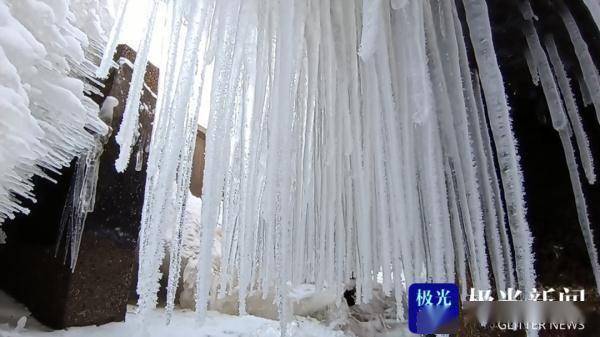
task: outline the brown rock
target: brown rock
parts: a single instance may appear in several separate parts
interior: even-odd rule
[[[36,177],[35,192],[39,202],[31,206],[30,216],[19,215],[14,221],[7,222],[8,243],[0,248],[0,287],[27,306],[35,318],[52,328],[60,328],[98,324],[124,320],[128,296],[137,254],[137,243],[146,175],[147,152],[143,152],[142,170],[135,170],[135,154],[149,145],[156,102],[155,94],[158,89],[158,70],[154,65],[149,66],[142,98],[140,137],[134,148],[129,167],[123,174],[117,173],[114,167],[119,148],[115,141],[128,93],[133,69],[124,63],[118,70],[112,72],[103,91],[104,95],[116,97],[120,103],[115,109],[112,124],[114,130],[101,156],[95,210],[87,217],[77,264],[73,272],[63,263],[64,251],[55,257],[56,240],[63,206],[67,196],[74,165],[64,170],[57,185]],[[131,61],[135,60],[135,52],[124,45],[118,47],[116,61],[123,57]],[[99,104],[102,97],[93,97]]]

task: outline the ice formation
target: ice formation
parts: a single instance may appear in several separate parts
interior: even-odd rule
[[[92,92],[97,90],[90,84],[95,73],[95,64],[101,56],[104,43],[104,29],[112,24],[105,12],[106,7],[97,1],[83,0],[28,0],[1,0],[0,5],[0,110],[2,114],[0,121],[0,224],[7,218],[12,218],[16,212],[27,212],[19,200],[26,199],[34,200],[31,179],[35,174],[53,180],[50,176],[69,164],[73,158],[83,154],[96,145],[96,136],[106,134],[108,128],[98,117],[99,108],[92,100],[84,95],[85,91]],[[0,228],[0,242],[4,239]]]
[[[600,123],[600,76],[589,51],[588,46],[583,37],[572,14],[569,9],[565,4],[563,0],[557,0],[556,2],[559,8],[561,18],[568,32],[582,71],[582,78],[588,93],[595,108],[598,123]],[[599,19],[596,15],[595,20]]]
[[[79,249],[88,213],[94,212],[96,191],[101,157],[108,137],[97,137],[96,141],[93,147],[76,159],[75,170],[70,186],[69,196],[65,203],[63,210],[57,243],[55,255],[58,255],[64,236],[65,238],[65,244],[64,257],[66,262],[67,256],[69,259],[69,265],[72,271],[75,269],[79,253]]]
[[[594,22],[598,28],[599,30],[600,28],[600,3],[596,0],[582,0],[584,4],[585,4],[593,18]]]
[[[545,46],[557,80],[569,120],[572,126],[586,177],[590,184],[594,184],[596,179],[594,168],[593,156],[591,152],[588,138],[583,127],[581,119],[570,82],[564,66],[562,62],[554,40],[552,36],[546,36],[545,42]]]
[[[291,314],[290,291],[306,282],[341,297],[349,282],[355,282],[359,304],[371,301],[378,274],[382,276],[382,293],[396,297],[396,318],[403,319],[408,285],[414,282],[459,282],[465,295],[468,278],[480,289],[516,287],[528,291],[536,286],[531,233],[527,223],[521,170],[503,81],[494,48],[487,5],[484,0],[399,1],[365,0],[197,1],[167,0],[169,22],[165,29],[169,47],[160,86],[159,109],[151,146],[140,240],[139,303],[142,313],[156,306],[160,264],[168,248],[170,263],[167,309],[171,312],[178,282],[187,220],[183,222],[199,108],[210,110],[201,219],[195,225],[200,237],[194,262],[197,272],[195,305],[199,320],[205,319],[208,299],[238,294],[240,314],[246,313],[246,299],[257,294],[277,302],[283,330]],[[571,137],[573,133],[588,182],[595,182],[593,160],[574,97],[574,90],[551,36],[545,38],[543,47],[535,27],[536,16],[528,2],[520,2],[528,47],[523,51],[535,85],[542,84],[553,123],[563,142],[579,216],[596,278],[600,275]],[[559,1],[559,9],[584,73],[578,83],[598,109],[598,74],[585,43],[567,7]],[[222,235],[222,253],[216,283],[211,280],[214,229]],[[164,226],[167,210],[174,212],[174,226]],[[472,46],[476,63],[469,63],[466,46]],[[458,12],[465,14],[468,32],[463,31]],[[165,230],[174,240],[166,246]],[[134,92],[128,104],[138,105]]]
[[[150,47],[154,33],[156,20],[158,15],[159,4],[159,0],[153,0],[152,9],[145,26],[145,37],[140,44],[134,64],[132,78],[130,85],[130,92],[123,115],[123,121],[120,129],[116,136],[116,140],[120,147],[119,155],[115,165],[117,171],[122,173],[126,169],[130,159],[132,149],[136,142],[138,132],[139,116],[141,99],[145,78],[146,69],[148,62]]]
[[[593,171],[593,160],[587,144],[587,139],[573,101],[573,96],[561,61],[555,43],[551,37],[546,38],[546,47],[554,68],[550,67],[550,62],[543,47],[530,14],[532,8],[522,5],[522,12],[526,21],[523,29],[532,58],[536,64],[548,106],[553,127],[559,134],[566,160],[576,205],[577,213],[598,290],[600,293],[600,266],[597,251],[594,242],[589,219],[586,200],[582,189],[575,152],[572,141],[574,131],[580,151],[580,156],[584,166],[584,170],[591,184],[596,180]],[[568,9],[563,6],[562,11],[563,18],[567,13]],[[530,4],[528,0],[520,4]]]
[[[141,221],[138,290],[140,313],[148,313],[156,306],[162,259],[169,253],[167,312],[172,312],[183,259],[195,252],[196,283],[195,304],[199,320],[205,320],[209,300],[237,294],[240,314],[247,313],[246,300],[256,295],[277,302],[283,334],[292,312],[293,289],[311,283],[317,292],[333,293],[340,302],[349,282],[356,286],[358,304],[372,301],[380,274],[382,294],[395,297],[397,318],[404,319],[407,287],[414,282],[458,282],[466,295],[467,279],[478,289],[516,287],[527,292],[536,286],[531,234],[526,219],[523,180],[503,80],[494,48],[486,0],[358,0],[150,0],[152,11],[146,18],[146,33],[133,68],[133,76],[122,127],[117,139],[122,149],[115,167],[121,172],[127,167],[138,128],[139,95],[143,87],[149,48],[158,28],[167,41],[166,62],[161,67],[157,113],[150,147],[145,198]],[[0,110],[7,112],[0,120],[0,221],[23,209],[18,198],[33,198],[30,177],[55,172],[79,156],[73,191],[76,198],[66,205],[64,227],[74,267],[86,213],[92,210],[100,138],[109,130],[98,117],[99,109],[83,92],[95,92],[92,76],[104,77],[115,64],[112,59],[130,1],[121,1],[115,24],[100,19],[107,10],[96,0],[0,0]],[[595,181],[594,163],[568,74],[552,36],[538,37],[535,14],[528,1],[520,1],[527,47],[523,51],[534,84],[542,86],[553,126],[560,136],[573,188],[578,216],[597,282],[600,272],[578,169],[580,162],[589,184]],[[600,79],[589,49],[567,5],[561,0],[555,1],[582,71],[578,86],[584,101],[593,104],[600,121]],[[188,189],[200,109],[210,110],[202,207],[198,221],[187,220]],[[213,233],[223,236],[218,273],[213,283]],[[599,19],[596,0],[583,0],[594,20]],[[101,117],[108,119],[116,102],[109,99]],[[191,231],[199,233],[199,242],[190,245],[185,236]],[[166,24],[156,19],[159,6],[168,12]],[[466,18],[465,32],[458,13]],[[471,47],[475,63],[467,55]]]

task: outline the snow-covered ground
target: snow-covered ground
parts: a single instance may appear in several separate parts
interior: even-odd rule
[[[95,326],[71,328],[67,330],[53,331],[45,327],[31,317],[27,309],[2,292],[0,292],[0,337],[34,337],[38,336],[51,337],[138,337],[188,337],[192,336],[199,337],[205,336],[218,337],[280,337],[280,327],[279,322],[253,316],[232,316],[210,311],[204,326],[199,326],[196,321],[196,317],[193,311],[185,310],[175,310],[170,326],[166,325],[164,310],[158,309],[150,313],[144,321],[135,312],[135,307],[129,307],[125,322],[112,323],[100,326]],[[336,331],[321,324],[316,320],[305,318],[299,318],[291,323],[290,337],[342,337],[349,336],[340,331]]]

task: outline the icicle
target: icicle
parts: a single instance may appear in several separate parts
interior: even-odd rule
[[[113,57],[116,50],[119,39],[123,29],[124,20],[127,9],[128,4],[130,0],[122,0],[119,8],[117,11],[118,17],[110,33],[110,36],[100,64],[96,71],[96,77],[101,78],[105,78],[109,75],[110,68],[114,66]]]
[[[593,274],[596,282],[596,289],[597,293],[600,293],[600,265],[592,231],[590,227],[590,223],[587,208],[587,204],[583,192],[579,178],[577,163],[574,154],[574,149],[571,140],[571,134],[563,131],[559,133],[565,154],[570,177],[577,210],[578,218],[581,227],[584,240],[589,256]]]
[[[519,4],[521,12],[522,17],[527,21],[531,20],[531,21],[535,20],[537,21],[538,19],[533,10],[529,1],[520,1]]]
[[[210,4],[197,4],[193,6],[188,29],[196,34],[187,34],[183,57],[177,82],[174,86],[174,100],[171,106],[171,113],[158,116],[157,127],[163,131],[154,133],[148,165],[148,171],[154,174],[147,174],[146,190],[140,234],[140,256],[138,286],[140,312],[144,313],[156,305],[159,276],[158,269],[165,254],[163,236],[167,219],[165,209],[169,207],[173,196],[175,205],[173,215],[175,221],[174,234],[176,247],[172,248],[168,295],[169,300],[168,309],[170,315],[179,274],[179,263],[180,253],[182,212],[186,204],[195,134],[197,126],[196,110],[191,108],[191,99],[194,95],[195,76],[201,56],[200,45],[206,35],[207,23],[206,18],[211,17]],[[176,48],[176,43],[169,46]],[[163,96],[168,95],[163,91]]]
[[[490,124],[496,149],[508,212],[508,216],[515,253],[515,257],[517,269],[518,286],[525,291],[529,291],[535,287],[536,274],[533,268],[532,237],[525,216],[525,209],[522,173],[520,168],[516,151],[516,141],[513,133],[504,86],[493,45],[487,6],[484,0],[463,0],[470,35],[480,73],[480,77],[490,119]]]
[[[584,5],[585,4],[589,11],[595,23],[597,28],[600,30],[600,3],[596,0],[583,0]]]
[[[367,0],[363,2],[362,33],[360,47],[358,52],[362,59],[368,59],[374,52],[376,38],[380,33],[381,17],[380,19],[381,3],[384,0]]]
[[[570,82],[559,54],[556,45],[552,36],[546,36],[545,44],[560,90],[575,137],[580,156],[587,179],[590,184],[594,184],[596,179],[594,168],[593,156],[591,152],[587,135],[584,130],[575,99],[573,93]]]
[[[409,0],[391,0],[391,7],[395,10],[403,9],[407,4],[408,4]]]
[[[493,197],[495,204],[495,210],[497,217],[498,228],[502,245],[505,264],[505,270],[508,276],[507,285],[514,289],[516,285],[515,281],[513,257],[510,243],[507,232],[504,208],[500,186],[496,172],[494,156],[486,119],[486,110],[483,103],[482,91],[479,80],[479,76],[476,72],[473,76],[475,98],[477,106],[477,112],[479,115],[479,127],[485,152],[487,159],[488,176],[489,176],[493,191]]]
[[[495,193],[493,180],[490,176],[496,177],[492,150],[485,148],[490,146],[486,128],[481,127],[485,122],[483,106],[479,106],[475,96],[461,24],[455,7],[453,10],[453,16],[458,48],[461,75],[469,128],[469,132],[472,136],[478,183],[481,190],[481,200],[484,219],[486,240],[490,248],[490,257],[496,285],[498,291],[508,289],[507,284],[514,288],[512,256],[506,235],[506,228],[503,214],[500,218],[497,213],[504,213],[500,195]],[[476,89],[480,90],[477,83]],[[478,90],[477,95],[482,94]]]
[[[481,207],[475,173],[473,171],[473,155],[467,128],[465,104],[460,81],[460,73],[457,48],[454,34],[443,35],[440,31],[449,29],[442,23],[434,24],[434,20],[428,24],[436,27],[427,27],[430,52],[432,63],[431,71],[433,83],[440,83],[434,87],[434,94],[439,101],[438,108],[438,116],[445,150],[450,157],[450,163],[453,168],[458,194],[458,204],[467,237],[467,242],[470,253],[470,269],[475,287],[482,289],[490,289],[488,267]],[[439,8],[444,22],[448,22],[444,16],[451,15],[448,8]],[[428,15],[430,20],[438,16],[435,12]],[[442,63],[442,49],[446,55],[446,61]],[[438,10],[435,5],[431,10]]]
[[[589,51],[588,46],[584,40],[572,15],[568,8],[562,0],[556,0],[558,5],[561,18],[567,30],[574,48],[574,51],[577,57],[583,74],[583,78],[595,108],[598,123],[600,123],[600,76]]]
[[[154,1],[150,16],[146,24],[145,38],[141,44],[135,60],[128,98],[126,104],[120,129],[116,136],[116,142],[120,145],[119,155],[115,163],[116,172],[124,172],[128,165],[131,156],[131,152],[135,142],[136,134],[138,134],[138,127],[140,104],[148,61],[151,43],[155,28],[155,22],[158,14],[158,10],[160,2],[159,0],[152,0]]]
[[[543,87],[554,128],[559,133],[564,152],[567,162],[579,220],[597,286],[597,290],[600,294],[600,265],[596,248],[594,244],[593,237],[590,227],[587,207],[581,186],[574,150],[571,140],[572,134],[572,130],[568,122],[550,65],[547,57],[543,49],[535,28],[532,21],[526,21],[524,32],[526,38],[533,57],[540,72],[540,78]]]
[[[532,59],[531,53],[529,49],[527,47],[524,51],[525,58],[527,63],[528,67],[532,80],[532,81],[537,87],[539,84],[539,73],[535,63]]]
[[[235,35],[227,35],[224,43],[220,44],[216,51],[213,78],[211,109],[206,140],[206,152],[205,175],[216,179],[205,180],[203,188],[203,203],[200,233],[201,233],[201,242],[199,255],[196,297],[196,311],[200,321],[204,320],[206,315],[210,278],[210,253],[214,229],[219,219],[219,208],[224,179],[225,169],[224,149],[227,148],[227,142],[222,142],[219,136],[229,131],[229,119],[220,103],[226,99],[225,83],[229,78],[224,67],[231,57],[230,55]],[[214,13],[226,10],[231,10],[237,2],[225,5],[220,2],[209,1],[206,6],[218,7]],[[232,29],[230,21],[235,19],[230,16],[219,18],[217,27],[224,30]]]
[[[582,76],[578,74],[577,79],[579,86],[580,92],[582,99],[584,107],[588,107],[592,104],[592,100],[587,88],[587,86],[584,81]]]
[[[107,141],[108,137],[97,135],[96,145],[78,159],[75,165],[75,170],[61,219],[55,255],[57,255],[63,238],[63,233],[66,237],[64,257],[70,256],[69,266],[72,272],[74,272],[78,257],[79,249],[88,214],[94,211],[96,193],[96,189],[100,164],[100,159]]]
[[[310,282],[318,290],[336,293],[340,304],[345,287],[355,286],[358,303],[367,303],[377,295],[375,288],[381,272],[383,294],[396,298],[396,317],[404,319],[407,286],[415,282],[452,282],[457,278],[465,297],[468,277],[476,288],[490,289],[489,262],[498,288],[517,287],[526,292],[535,286],[531,236],[525,216],[522,179],[503,81],[493,47],[485,0],[463,0],[479,73],[472,78],[462,28],[455,5],[452,1],[376,0],[343,2],[338,0],[194,1],[173,0],[169,5],[167,61],[158,96],[158,114],[150,146],[145,199],[140,234],[139,303],[142,314],[156,305],[160,265],[168,246],[170,257],[166,315],[172,315],[179,276],[184,232],[182,214],[186,204],[198,112],[201,107],[210,110],[201,220],[195,229],[199,234],[195,303],[199,321],[205,320],[210,302],[236,292],[241,316],[248,312],[247,298],[252,295],[275,299],[284,336],[294,312],[289,299],[294,287]],[[540,63],[539,51],[530,46],[527,57],[533,81],[541,80],[551,105],[553,125],[564,135],[569,131],[569,121],[561,108],[562,101],[548,65]],[[215,231],[222,233],[222,251],[218,269],[213,270],[211,250]],[[123,126],[124,140],[135,134],[136,116],[130,113]],[[559,74],[564,99],[568,100],[568,78]],[[163,236],[172,217],[174,224],[168,245]],[[529,6],[523,13],[528,20],[537,19]],[[133,93],[128,104],[137,107]],[[586,206],[578,201],[578,210]]]
[[[525,25],[524,32],[528,45],[532,55],[532,60],[536,63],[536,67],[539,71],[540,79],[551,117],[553,127],[558,131],[565,130],[570,127],[565,113],[563,107],[562,101],[548,60],[539,40],[537,33],[532,21],[528,20]],[[520,9],[524,12],[526,9]]]

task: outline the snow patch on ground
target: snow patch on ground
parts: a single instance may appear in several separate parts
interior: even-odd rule
[[[151,311],[144,319],[135,313],[135,307],[129,307],[125,322],[110,323],[100,326],[94,326],[70,328],[66,330],[50,331],[29,316],[28,310],[13,300],[5,294],[0,291],[0,337],[35,337],[39,336],[48,337],[107,337],[111,336],[128,337],[187,337],[191,336],[232,337],[280,337],[280,326],[279,322],[253,316],[232,316],[213,312],[209,313],[205,324],[201,326],[197,325],[195,312],[187,310],[175,310],[170,326],[166,324],[166,318],[164,310],[158,309]],[[321,324],[316,320],[304,318],[299,318],[291,323],[290,337],[340,337],[349,336],[340,331],[336,331]],[[23,317],[27,317],[24,327],[18,327],[19,320],[23,323]]]

